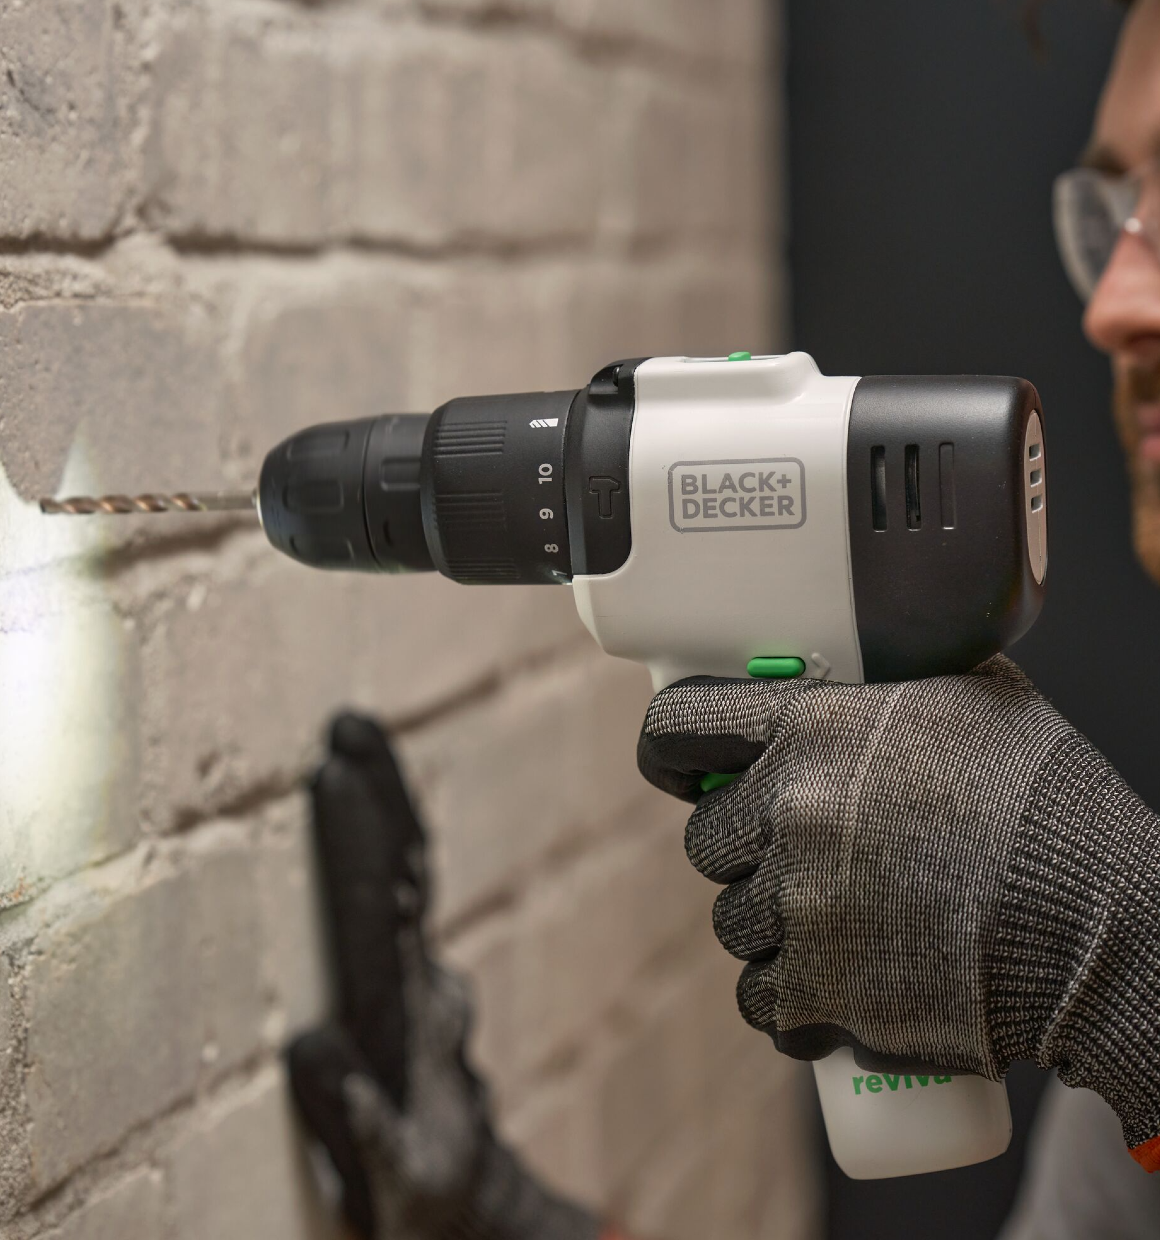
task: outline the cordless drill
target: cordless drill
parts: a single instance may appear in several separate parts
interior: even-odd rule
[[[968,671],[1025,633],[1041,608],[1047,561],[1044,440],[1040,399],[1030,382],[1004,377],[823,377],[808,354],[632,360],[610,365],[581,390],[456,399],[428,415],[389,415],[302,430],[268,453],[255,497],[263,527],[273,546],[312,568],[377,572],[438,571],[462,584],[571,584],[581,619],[607,653],[648,665],[656,690],[688,675],[813,677],[856,684]],[[853,1054],[843,1049],[814,1065],[831,1147],[846,1173],[863,1179],[939,1170],[984,1160],[1005,1150],[1011,1130],[1005,1087],[971,1076],[894,1077],[895,1088],[856,1089]],[[50,511],[122,511],[230,507],[229,498],[187,496],[57,502]],[[706,771],[706,790],[722,780]]]

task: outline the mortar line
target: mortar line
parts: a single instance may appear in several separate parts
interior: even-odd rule
[[[591,1026],[584,1036],[562,1040],[545,1056],[528,1066],[525,1074],[517,1075],[507,1092],[505,1110],[510,1116],[529,1104],[538,1091],[556,1086],[582,1071],[592,1055],[591,1047],[603,1040],[622,1043],[652,1020],[651,1002],[687,975],[688,947],[701,941],[707,929],[690,918],[658,946],[627,979],[631,986],[631,1006],[620,996],[592,1012]]]
[[[708,80],[731,77],[749,67],[744,61],[699,55],[634,32],[616,34],[599,30],[584,30],[568,23],[551,10],[524,11],[507,0],[491,0],[475,11],[466,11],[443,5],[437,0],[419,0],[420,27],[450,28],[470,32],[509,34],[513,32],[537,33],[548,37],[569,51],[579,60],[592,64],[633,67],[666,75],[682,75],[693,69],[707,75]]]
[[[489,0],[472,11],[434,0],[413,0],[407,8],[370,14],[342,5],[335,5],[328,13],[317,12],[317,0],[292,0],[291,5],[275,5],[253,0],[218,1],[217,10],[256,18],[291,34],[302,29],[352,31],[373,27],[420,32],[446,30],[488,37],[495,33],[502,37],[521,34],[541,37],[582,62],[637,69],[678,77],[694,69],[711,81],[748,72],[758,74],[760,66],[742,55],[714,55],[683,48],[637,31],[629,32],[582,28],[550,10],[525,8],[511,0]]]
[[[495,670],[473,683],[448,691],[447,695],[411,714],[393,718],[384,711],[383,726],[390,739],[409,735],[454,716],[459,710],[484,703],[498,695],[514,681],[563,660],[585,648],[588,639],[581,636],[543,651],[536,652]],[[187,815],[178,814],[174,829],[149,837],[162,840],[176,834],[187,835],[201,826],[218,821],[252,817],[256,813],[293,796],[305,788],[312,767],[306,765],[283,777],[274,777],[254,784],[230,800],[202,811],[194,809]]]
[[[113,1144],[97,1153],[70,1172],[60,1181],[22,1203],[22,1212],[16,1222],[33,1219],[34,1235],[57,1226],[106,1186],[124,1178],[127,1169],[116,1164],[135,1143],[162,1124],[177,1123],[204,1108],[209,1109],[244,1091],[270,1069],[280,1072],[282,1059],[280,1048],[261,1044],[243,1060],[219,1075],[208,1079],[168,1106],[132,1125]],[[134,1162],[127,1174],[148,1163],[153,1164],[158,1151],[152,1151],[148,1158]],[[160,1151],[177,1134],[163,1134]],[[74,1191],[82,1199],[74,1203],[66,1198]],[[64,1201],[60,1215],[54,1214],[53,1206]]]
[[[632,813],[649,795],[643,785],[641,791],[627,802],[610,825],[601,820],[550,847],[510,874],[504,882],[465,906],[447,919],[437,920],[434,930],[436,942],[451,947],[498,915],[517,912],[527,901],[531,890],[565,875],[577,865],[600,853],[609,843],[618,837],[618,829],[623,817]]]
[[[0,257],[60,256],[99,261],[109,256],[118,246],[130,241],[151,241],[180,258],[275,258],[291,261],[347,256],[364,259],[368,256],[405,259],[434,266],[476,260],[490,260],[507,264],[570,260],[632,260],[654,262],[692,257],[737,256],[751,252],[752,245],[738,245],[735,234],[677,230],[662,235],[630,231],[621,235],[598,228],[594,231],[547,234],[537,237],[460,231],[429,241],[395,234],[378,236],[355,232],[301,239],[259,238],[229,231],[167,229],[160,219],[90,241],[34,234],[24,238],[0,236]],[[137,209],[149,213],[149,199],[142,199]],[[44,297],[35,300],[80,300]],[[100,295],[88,292],[86,300]]]

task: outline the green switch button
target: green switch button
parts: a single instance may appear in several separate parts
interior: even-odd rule
[[[748,351],[739,351],[730,354],[727,360],[732,362],[739,361],[748,361],[752,360],[752,354]]]
[[[753,678],[792,678],[802,675],[805,670],[805,664],[802,659],[795,657],[757,657],[750,660],[747,665],[747,672]]]

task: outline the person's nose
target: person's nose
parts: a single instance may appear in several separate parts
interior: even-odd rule
[[[1085,312],[1083,325],[1087,337],[1096,347],[1109,354],[1144,351],[1151,355],[1160,350],[1160,259],[1146,237],[1123,231]]]

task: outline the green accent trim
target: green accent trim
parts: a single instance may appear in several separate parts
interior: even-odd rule
[[[727,360],[732,362],[739,361],[748,361],[752,360],[752,354],[748,351],[738,351],[730,354]]]
[[[750,676],[756,678],[794,678],[804,674],[805,664],[802,659],[795,657],[757,657],[750,660],[747,666],[747,671]]]
[[[709,773],[704,776],[700,782],[701,792],[707,793],[729,785],[740,777],[740,773],[729,774],[719,773]]]

